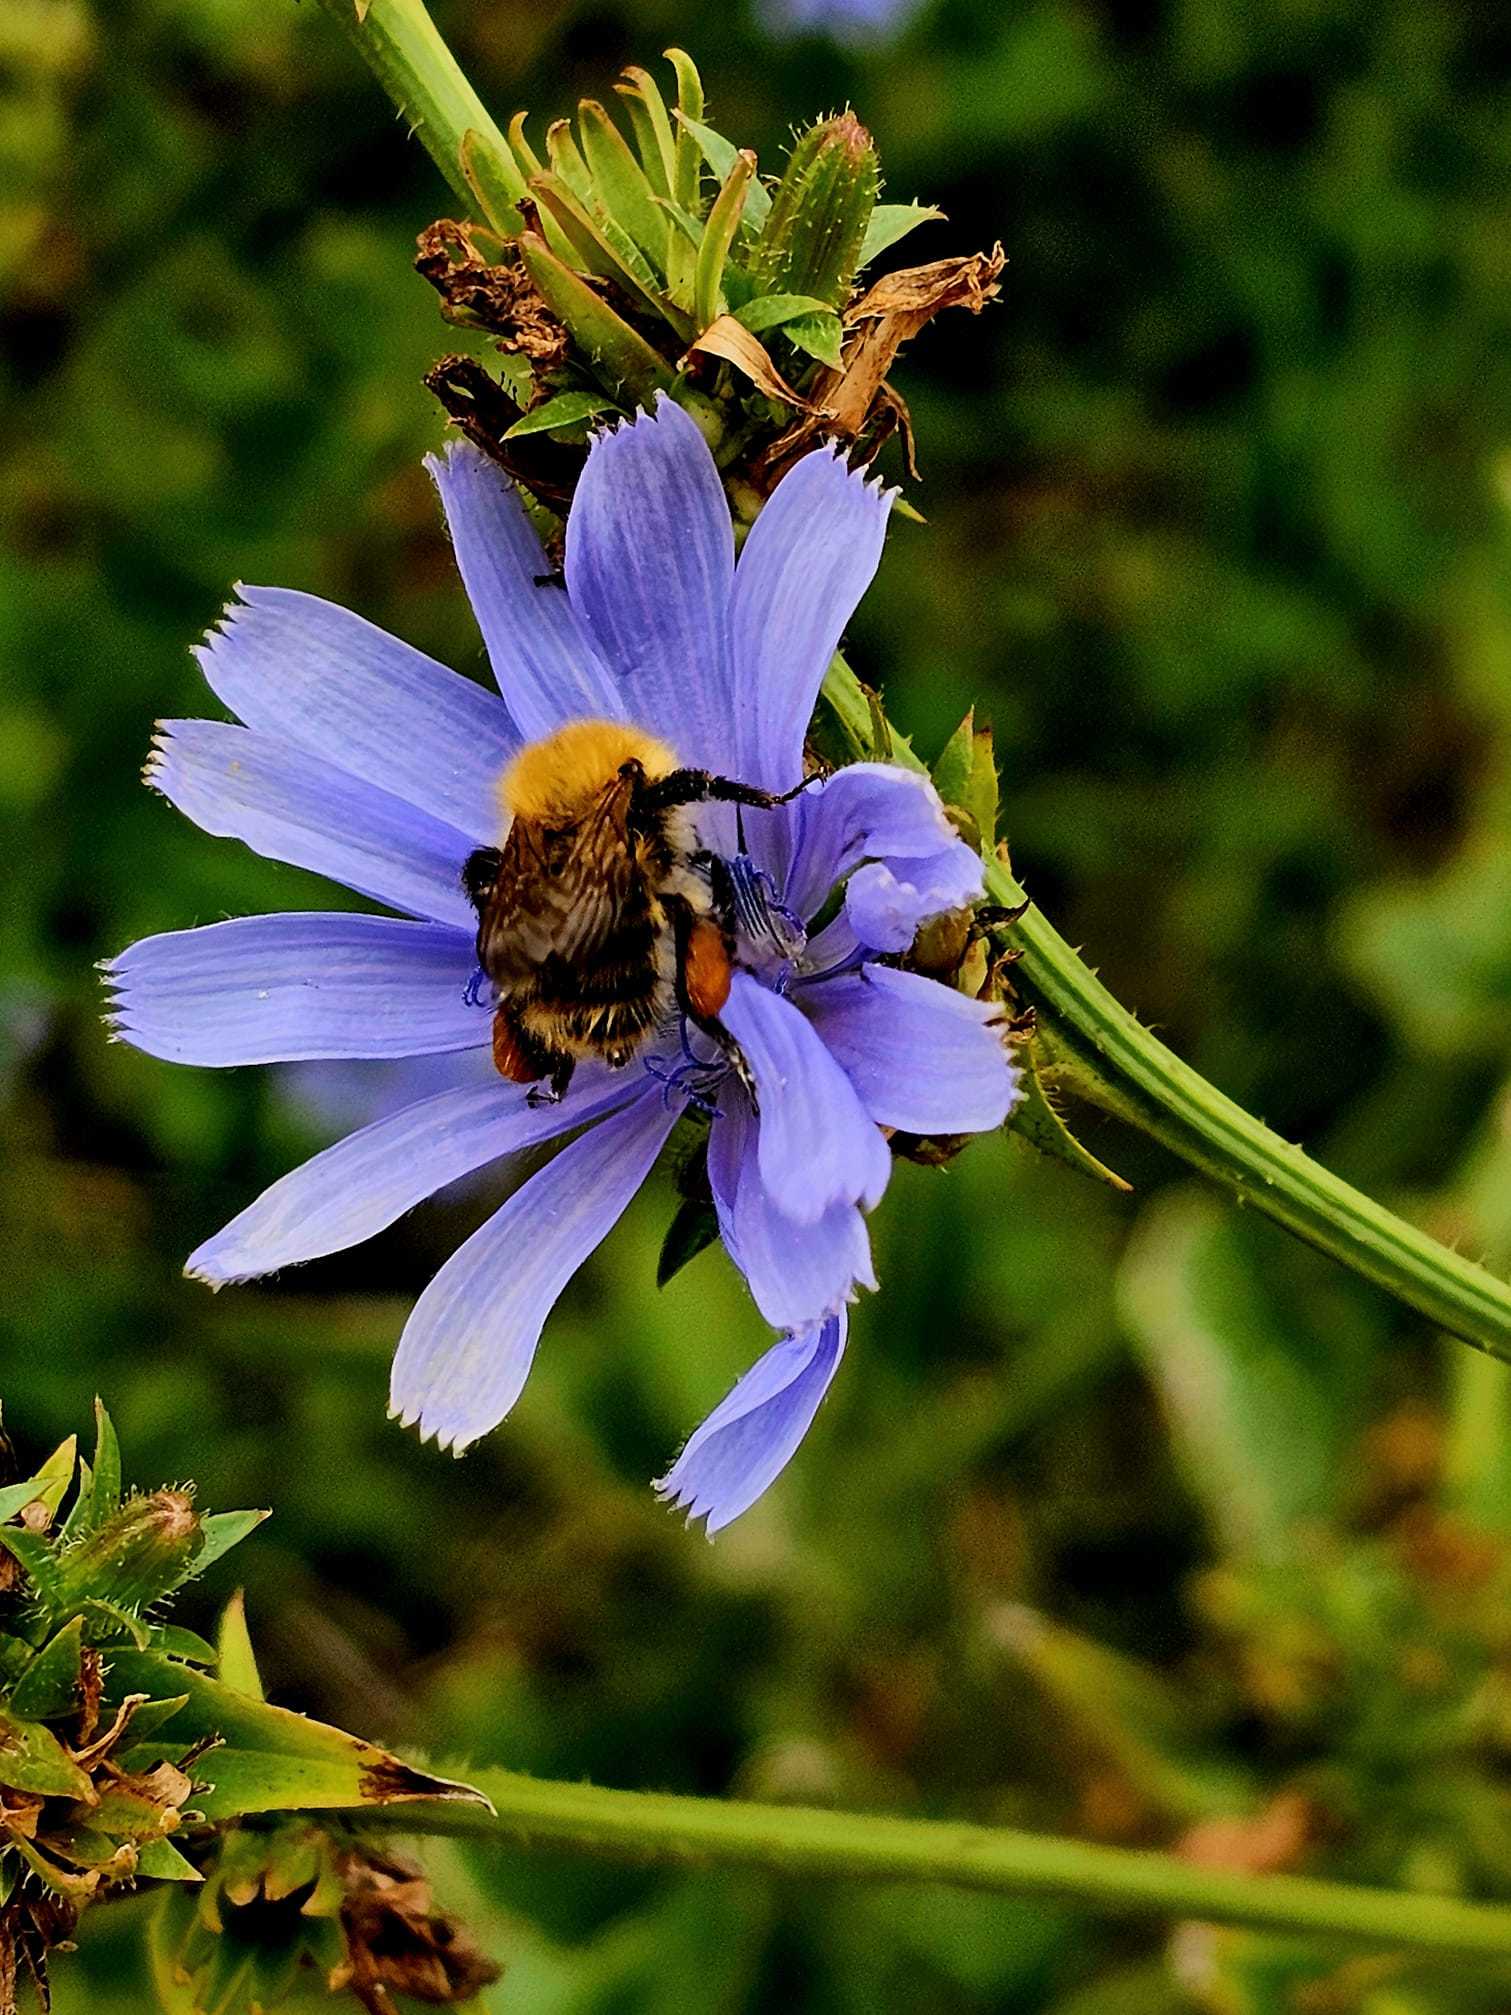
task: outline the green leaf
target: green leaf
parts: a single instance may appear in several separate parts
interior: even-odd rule
[[[91,1524],[99,1524],[119,1507],[122,1493],[122,1464],[119,1442],[111,1417],[98,1396],[94,1403],[96,1428],[96,1439],[94,1455]]]
[[[82,1668],[83,1619],[76,1617],[61,1629],[37,1653],[11,1689],[8,1703],[12,1712],[24,1718],[44,1720],[66,1714],[76,1703]]]
[[[710,210],[696,261],[694,281],[694,311],[699,330],[704,332],[716,320],[724,305],[722,285],[724,270],[756,164],[756,155],[747,151],[737,155]]]
[[[246,1621],[244,1595],[240,1590],[225,1605],[217,1635],[217,1675],[222,1683],[257,1700],[265,1698]]]
[[[825,304],[812,295],[768,294],[757,297],[735,311],[736,318],[744,327],[758,334],[801,318],[827,312]]]
[[[591,206],[593,195],[592,179],[567,120],[559,119],[551,123],[547,130],[547,158],[550,169],[572,193],[585,208]]]
[[[55,1796],[88,1801],[92,1796],[90,1781],[84,1771],[70,1758],[57,1738],[39,1721],[22,1718],[0,1708],[0,1785],[41,1796]]]
[[[45,1606],[52,1606],[58,1593],[59,1579],[56,1560],[50,1541],[26,1527],[5,1525],[0,1527],[0,1543],[20,1564],[26,1573],[35,1596]]]
[[[80,1612],[88,1625],[91,1639],[99,1643],[113,1643],[118,1639],[123,1639],[144,1649],[152,1640],[152,1633],[140,1618],[104,1599],[91,1598],[80,1604]]]
[[[841,366],[842,323],[836,313],[826,309],[820,313],[795,319],[785,326],[783,334],[797,347],[834,370]]]
[[[690,214],[701,214],[701,147],[695,135],[704,110],[704,95],[700,77],[692,58],[680,49],[674,48],[665,52],[677,76],[678,86],[677,116],[680,128],[676,141],[675,167],[672,198]]]
[[[663,273],[666,265],[669,221],[657,201],[658,193],[602,105],[594,100],[584,100],[579,107],[578,127],[599,206],[623,228]]]
[[[1020,1069],[1020,1098],[1008,1120],[1008,1127],[1040,1152],[1121,1193],[1131,1193],[1131,1184],[1094,1156],[1070,1130],[1051,1098],[1040,1075],[1039,1038],[1018,1047],[1015,1053]]]
[[[152,1740],[185,1704],[188,1696],[180,1694],[145,1702],[136,1709],[130,1722],[128,1746],[119,1754],[124,1767],[135,1770],[145,1768],[158,1761],[175,1745]]]
[[[183,1626],[171,1624],[150,1626],[149,1641],[151,1648],[168,1656],[208,1668],[215,1668],[218,1655],[215,1647],[200,1635]]]
[[[94,1478],[90,1464],[80,1456],[77,1465],[77,1483],[73,1502],[61,1526],[56,1526],[52,1537],[57,1545],[88,1531]]]
[[[611,281],[640,299],[645,307],[658,314],[663,311],[659,284],[639,249],[620,232],[617,243],[611,241],[612,228],[608,221],[595,215],[557,174],[547,173],[532,179],[531,191],[542,206],[542,220],[553,218],[571,247],[574,265],[583,271]]]
[[[205,1792],[196,1791],[194,1807],[212,1822],[251,1813],[285,1810],[360,1810],[417,1800],[487,1805],[485,1798],[468,1787],[421,1772],[375,1746],[335,1728],[271,1706],[155,1651],[122,1650],[112,1656],[108,1684],[113,1700],[132,1693],[185,1696],[185,1702],[166,1727],[174,1740],[186,1746],[208,1737],[220,1744],[196,1766],[196,1776],[211,1780]]]
[[[947,805],[961,805],[969,781],[973,758],[973,709],[965,717],[951,736],[933,766],[932,780],[941,800]]]
[[[0,1521],[8,1521],[34,1502],[41,1502],[51,1515],[55,1515],[74,1473],[77,1454],[77,1437],[69,1436],[33,1476],[21,1482],[0,1489]]]
[[[137,1873],[139,1877],[172,1882],[199,1883],[205,1878],[166,1837],[159,1836],[144,1843],[138,1852]]]
[[[203,1524],[188,1492],[163,1490],[128,1498],[107,1521],[57,1553],[55,1584],[49,1600],[69,1615],[92,1598],[134,1612],[162,1598],[188,1577],[204,1545]]]
[[[687,251],[694,255],[702,243],[705,227],[702,221],[695,218],[669,199],[664,198],[659,200],[668,217],[680,233]],[[691,306],[690,294],[686,305]]]
[[[713,1203],[706,1198],[688,1197],[682,1200],[664,1237],[657,1265],[656,1283],[659,1288],[665,1287],[694,1257],[718,1239],[719,1231],[717,1215]]]
[[[974,830],[974,842],[983,853],[989,855],[995,843],[998,794],[998,784],[991,729],[975,727],[973,709],[959,725],[934,766],[933,781],[943,803],[967,814]]]
[[[721,184],[726,180],[738,157],[739,149],[713,129],[684,114],[679,116],[679,124],[690,134],[715,177]],[[745,208],[745,222],[754,230],[759,230],[764,224],[771,208],[771,194],[757,176],[753,179],[747,194]]]
[[[525,182],[513,157],[498,135],[491,137],[471,127],[464,132],[459,151],[459,163],[463,177],[474,196],[485,222],[502,238],[517,237],[523,222],[518,205],[527,192]]]
[[[195,1579],[217,1562],[271,1516],[271,1511],[265,1508],[210,1514],[202,1519],[203,1543],[193,1562],[191,1573]]]
[[[658,390],[670,390],[675,379],[663,359],[599,296],[553,254],[538,235],[527,232],[520,239],[522,256],[539,292],[573,338],[611,396],[628,396],[648,406]]]
[[[526,130],[527,113],[522,111],[515,114],[508,128],[509,145],[517,163],[521,164],[527,183],[542,172],[543,165],[528,141]]]
[[[503,438],[507,440],[560,428],[575,426],[598,415],[620,411],[613,402],[599,394],[580,391],[571,391],[558,394],[531,410],[506,430]]]
[[[873,211],[861,248],[859,263],[862,267],[920,225],[929,221],[944,220],[945,213],[934,206],[915,203],[878,205]]]
[[[633,127],[646,176],[659,197],[671,196],[675,171],[675,138],[664,99],[652,75],[641,67],[629,66],[624,74],[629,81],[616,84],[614,89],[624,102]]]

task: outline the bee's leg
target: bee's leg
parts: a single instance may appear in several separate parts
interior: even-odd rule
[[[576,1068],[576,1057],[558,1053],[552,1056],[549,1077],[547,1083],[535,1085],[527,1095],[527,1104],[533,1107],[557,1104],[564,1098]]]
[[[636,786],[633,810],[640,818],[684,805],[714,801],[731,803],[754,809],[772,809],[790,801],[823,777],[823,772],[815,772],[787,792],[774,793],[702,770],[680,768],[658,779]]]
[[[757,1103],[754,1081],[737,1042],[719,1017],[730,995],[733,973],[731,933],[719,915],[699,915],[684,898],[666,898],[666,906],[674,921],[676,954],[675,993],[680,1013],[716,1045],[724,1059],[747,1092],[753,1106]],[[716,911],[718,903],[718,881],[714,878]]]

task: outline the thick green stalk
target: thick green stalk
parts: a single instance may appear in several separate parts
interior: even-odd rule
[[[517,171],[509,145],[441,38],[421,0],[321,0],[325,8],[344,28],[462,203],[470,206],[476,199],[462,170],[464,143],[469,132],[477,135],[489,154]],[[511,199],[524,191],[523,178],[510,193]]]
[[[1073,1084],[1112,1112],[1140,1127],[1204,1173],[1349,1268],[1380,1285],[1444,1329],[1496,1357],[1511,1360],[1511,1288],[1488,1271],[1405,1222],[1321,1166],[1205,1081],[1120,1004],[1036,906],[1030,905],[1012,931],[1023,953],[1016,971],[1030,997],[1048,1011],[1055,1048],[1069,1051]],[[1000,860],[987,868],[987,893],[992,901],[1016,907],[1026,894]]]
[[[1317,1165],[1203,1080],[1124,1010],[1036,907],[1030,907],[1016,927],[1025,989],[1047,1010],[1049,1032],[1091,1097],[1153,1135],[1198,1168],[1346,1266],[1374,1281],[1446,1330],[1496,1356],[1511,1360],[1511,1289],[1489,1273],[1408,1225]],[[322,0],[354,36],[358,47],[458,194],[468,194],[460,165],[467,133],[478,133],[512,163],[513,155],[437,34],[420,0],[372,0],[360,14],[354,0]],[[852,675],[839,659],[825,682],[825,696],[857,734],[871,735],[872,711]],[[1005,864],[993,863],[987,879],[992,899],[1014,906],[1025,898]],[[904,741],[896,738],[893,758],[919,765]]]
[[[751,1866],[784,1876],[934,1881],[979,1891],[1050,1899],[1110,1913],[1208,1921],[1364,1941],[1388,1948],[1511,1957],[1511,1909],[1438,1896],[1377,1890],[1294,1876],[1255,1876],[1196,1865],[1169,1854],[1132,1850],[977,1825],[615,1790],[487,1769],[468,1776],[496,1808],[433,1805],[387,1808],[371,1817],[407,1831],[496,1839],[500,1844],[553,1845],[607,1856],[699,1866]]]

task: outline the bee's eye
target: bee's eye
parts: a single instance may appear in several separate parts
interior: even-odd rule
[[[629,758],[619,766],[619,775],[626,780],[639,781],[643,779],[644,771],[642,763],[637,758]]]

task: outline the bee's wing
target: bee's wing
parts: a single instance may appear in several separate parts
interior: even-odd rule
[[[607,792],[565,845],[546,837],[539,826],[516,819],[505,839],[500,867],[480,931],[479,952],[482,963],[498,983],[525,977],[553,954],[575,966],[591,965],[615,932],[641,873],[626,832],[617,792]]]

